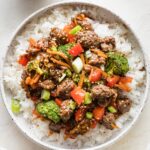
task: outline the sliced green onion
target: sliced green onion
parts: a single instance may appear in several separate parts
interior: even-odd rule
[[[75,27],[71,30],[70,30],[69,34],[73,34],[73,35],[80,31],[82,28],[80,25],[78,25]]]
[[[88,119],[92,119],[93,115],[91,112],[86,112],[86,118]]]
[[[19,113],[20,112],[21,104],[20,106],[20,101],[13,98],[12,97],[11,104],[11,109],[13,113]]]
[[[92,102],[92,98],[89,92],[86,92],[84,100],[84,104],[88,105],[89,104]]]
[[[83,63],[80,57],[78,57],[72,62],[72,66],[74,70],[76,73],[80,73],[83,67]]]
[[[91,51],[89,50],[88,49],[85,53],[85,57],[88,58],[90,58],[92,55]]]
[[[66,76],[66,74],[64,72],[63,74],[58,80],[60,83]]]
[[[50,49],[53,51],[57,51],[57,47],[56,46],[52,46]]]
[[[49,100],[50,98],[50,92],[49,91],[44,89],[43,91],[42,89],[41,98],[41,99],[45,100]]]
[[[111,113],[116,113],[117,111],[113,106],[109,106],[108,109]]]
[[[69,105],[72,110],[74,110],[76,107],[76,103],[74,101],[70,101]]]

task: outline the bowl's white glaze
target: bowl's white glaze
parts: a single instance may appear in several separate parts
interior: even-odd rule
[[[45,7],[37,11],[31,15],[21,23],[14,33],[9,43],[7,51],[6,56],[9,55],[10,51],[10,47],[13,45],[13,41],[16,36],[24,29],[25,25],[29,23],[32,19],[39,16],[43,14],[48,10],[61,6],[69,5],[71,7],[82,6],[80,7],[86,8],[89,10],[92,16],[93,17],[98,20],[102,17],[110,22],[120,22],[124,24],[128,29],[131,33],[134,40],[139,46],[140,48],[143,52],[145,62],[146,74],[147,72],[146,79],[146,85],[145,92],[143,95],[143,100],[140,109],[139,113],[135,116],[134,120],[123,130],[118,134],[114,136],[111,140],[108,141],[103,144],[94,146],[95,147],[87,148],[92,150],[95,149],[100,149],[106,147],[107,147],[115,142],[128,132],[135,123],[137,120],[143,108],[147,98],[149,87],[149,77],[148,72],[149,74],[148,66],[148,62],[145,54],[141,44],[139,40],[133,31],[127,23],[118,17],[118,16],[104,8],[101,8],[103,7],[91,3],[79,2],[61,2],[63,3],[58,3],[51,5]],[[10,97],[7,93],[4,86],[3,81],[1,83],[1,89],[4,102],[10,115],[19,129],[30,139],[34,142],[46,148],[51,149],[59,149],[63,150],[65,148],[61,147],[57,147],[57,145],[52,145],[45,143],[34,137],[24,128],[22,128],[21,124],[20,124],[11,111],[9,107],[8,100],[6,99],[10,99]],[[3,80],[3,76],[2,74],[2,78]],[[2,62],[5,63],[5,62],[6,61]]]

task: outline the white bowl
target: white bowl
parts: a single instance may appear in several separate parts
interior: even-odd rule
[[[132,121],[122,130],[118,133],[113,136],[110,140],[105,142],[105,143],[88,148],[80,148],[83,149],[90,149],[88,150],[100,149],[106,147],[107,147],[115,142],[127,133],[132,126],[134,125],[138,118],[143,108],[147,98],[149,87],[148,62],[145,54],[140,42],[135,34],[128,24],[112,12],[102,7],[95,4],[82,2],[61,2],[63,3],[58,3],[47,6],[37,11],[31,15],[21,23],[14,33],[12,37],[8,46],[8,47],[4,62],[3,61],[3,66],[5,66],[6,61],[6,57],[8,58],[14,52],[12,51],[11,51],[13,47],[15,37],[22,31],[23,31],[25,27],[30,21],[39,16],[40,16],[45,13],[49,10],[55,8],[62,6],[60,7],[67,5],[71,7],[81,7],[88,10],[91,14],[91,16],[97,20],[100,20],[102,16],[106,21],[111,22],[119,22],[125,25],[127,29],[128,29],[130,33],[130,37],[135,44],[140,48],[143,53],[144,58],[145,62],[146,76],[146,82],[145,93],[143,93],[143,99],[141,102],[138,113],[136,115]],[[17,126],[22,132],[25,135],[34,142],[38,144],[43,147],[50,149],[62,149],[60,150],[67,149],[63,147],[59,147],[56,145],[51,145],[44,142],[36,138],[29,132],[28,128],[21,123],[10,110],[10,103],[11,95],[10,91],[8,91],[4,84],[3,78],[4,74],[2,69],[2,75],[1,90],[4,102],[10,115]],[[75,149],[77,148],[72,148]]]

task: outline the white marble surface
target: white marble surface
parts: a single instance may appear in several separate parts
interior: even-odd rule
[[[148,55],[150,56],[150,0],[96,0],[92,0],[103,6],[112,10],[117,13],[127,21],[138,34],[142,41],[146,50]],[[57,1],[55,0],[0,0],[0,55],[1,59],[5,52],[4,49],[11,35],[14,30],[18,25],[24,19],[30,14],[36,10],[46,5]],[[141,115],[137,123],[131,131],[123,138],[115,144],[108,148],[107,150],[150,150],[150,100],[148,100],[147,105]],[[20,131],[16,128],[8,114],[6,110],[1,97],[0,98],[0,150],[44,150],[24,137]]]

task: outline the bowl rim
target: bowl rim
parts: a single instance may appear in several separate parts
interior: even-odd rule
[[[115,16],[119,20],[126,25],[138,43],[140,47],[143,54],[144,64],[145,62],[146,76],[146,85],[145,89],[146,89],[143,97],[143,101],[140,109],[137,115],[136,116],[128,126],[127,128],[120,133],[115,137],[108,141],[102,144],[98,145],[88,148],[79,148],[83,150],[85,149],[88,150],[94,150],[98,149],[105,148],[115,143],[128,133],[135,124],[137,121],[144,107],[147,100],[148,94],[150,87],[150,83],[149,85],[150,79],[150,72],[149,74],[150,68],[148,58],[146,54],[143,46],[142,43],[138,37],[138,36],[134,30],[130,25],[117,14],[101,5],[97,4],[94,2],[86,2],[83,0],[78,1],[76,0],[71,0],[69,1],[65,1],[53,3],[49,5],[47,5],[41,8],[34,12],[21,22],[13,33],[7,45],[8,45],[5,50],[4,56],[1,56],[5,58],[4,59],[1,64],[1,82],[0,82],[2,98],[9,114],[11,117],[14,123],[21,132],[29,139],[40,146],[45,148],[48,149],[64,150],[68,150],[70,148],[62,148],[43,142],[40,140],[29,135],[26,131],[21,128],[14,116],[8,105],[6,97],[5,92],[3,81],[4,71],[4,64],[7,53],[9,49],[9,47],[15,38],[24,26],[36,16],[37,16],[44,12],[44,10],[47,10],[54,7],[57,7],[65,5],[77,5],[77,4],[90,6],[95,7],[97,7],[106,11]]]

